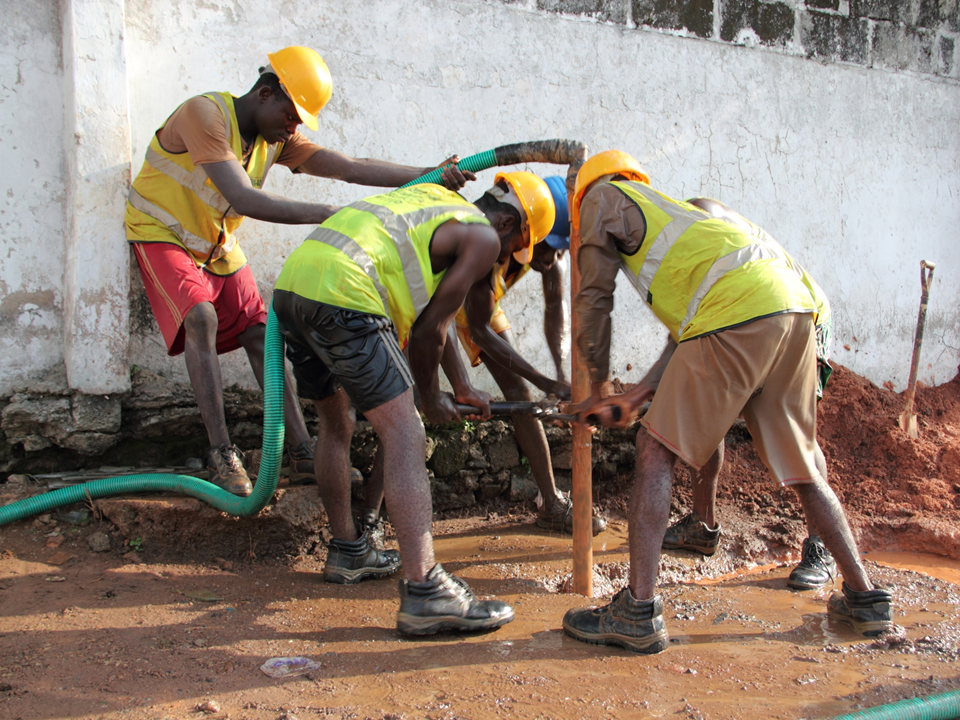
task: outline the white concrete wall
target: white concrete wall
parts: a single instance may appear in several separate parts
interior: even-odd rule
[[[321,114],[316,141],[344,152],[414,164],[437,162],[456,151],[464,155],[512,142],[555,137],[583,140],[595,151],[616,147],[632,152],[646,165],[656,187],[679,198],[705,194],[723,200],[771,231],[824,286],[835,306],[835,359],[878,383],[906,384],[919,297],[919,261],[937,261],[920,380],[934,384],[954,377],[960,357],[960,274],[955,229],[960,219],[960,87],[955,80],[821,63],[787,55],[611,25],[480,0],[358,0],[351,2],[288,0],[275,13],[250,0],[166,3],[158,0],[126,0],[124,35],[133,173],[138,172],[149,137],[180,101],[203,91],[225,89],[240,95],[250,87],[268,51],[294,43],[318,48],[334,76],[334,98]],[[14,292],[33,291],[37,281],[24,279],[32,261],[51,254],[34,247],[37,235],[49,243],[57,228],[34,228],[42,219],[7,197],[3,219],[8,250],[0,260],[4,328],[24,313],[8,314]],[[628,287],[617,294],[613,373],[634,382],[659,352],[664,333]],[[44,125],[42,110],[29,122],[16,117],[35,104],[54,105],[46,78],[8,100],[20,53],[33,58],[38,48],[15,50],[10,39],[4,43],[3,84],[4,119],[0,120],[0,154],[23,169],[33,160],[11,146],[10,135]],[[241,239],[266,297],[286,257],[310,229],[246,222]],[[547,373],[553,369],[542,339],[539,282],[531,276],[504,302],[523,351]],[[371,189],[299,177],[277,168],[267,189],[290,197],[346,203],[369,194]],[[128,361],[185,379],[182,359],[167,359],[157,332],[133,332]],[[254,384],[241,353],[225,357],[225,381]],[[43,37],[36,12],[11,24],[25,36]],[[58,351],[56,330],[36,358],[54,366]],[[464,193],[473,200],[492,182],[492,169]],[[59,275],[52,273],[39,287],[59,301]],[[58,32],[53,15],[48,33],[54,58]],[[33,359],[21,370],[24,378],[37,375]],[[4,382],[13,366],[3,357]],[[4,180],[19,193],[23,181]],[[477,383],[492,388],[485,372]],[[2,0],[5,12],[20,7]],[[48,74],[60,78],[54,61]],[[537,166],[542,173],[563,170]]]
[[[62,285],[65,218],[64,211],[63,80],[61,66],[61,34],[57,2],[25,3],[14,0],[0,0],[0,135],[0,269],[0,396],[28,387],[58,391],[64,387],[62,339]]]

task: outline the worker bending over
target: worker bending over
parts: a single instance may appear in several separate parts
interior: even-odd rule
[[[171,357],[183,353],[210,444],[207,460],[210,481],[232,493],[246,497],[253,491],[238,448],[231,443],[225,420],[219,354],[243,347],[262,388],[266,310],[236,233],[245,216],[276,223],[317,225],[337,210],[329,205],[288,200],[261,190],[273,164],[285,165],[295,172],[365,185],[396,187],[420,176],[432,168],[402,166],[376,160],[355,159],[312,143],[296,129],[302,123],[317,131],[317,116],[333,93],[330,72],[318,52],[294,45],[272,54],[252,89],[238,99],[227,92],[215,92],[191,98],[178,107],[155,134],[148,147],[145,162],[129,193],[125,221],[149,301]],[[312,473],[314,450],[291,383],[287,381],[284,406],[292,474]],[[468,179],[453,165],[444,170],[444,183],[457,190]]]
[[[506,400],[529,402],[532,398],[524,378],[544,392],[569,400],[570,388],[563,375],[561,353],[563,277],[557,258],[569,245],[569,225],[565,182],[558,176],[545,178],[557,212],[556,222],[550,223],[542,216],[540,226],[531,228],[534,245],[532,255],[525,251],[509,256],[505,262],[494,267],[489,282],[475,284],[467,295],[465,306],[456,316],[457,331],[462,345],[474,367],[484,364],[503,393]],[[544,329],[557,374],[556,380],[543,376],[519,354],[511,342],[510,324],[499,302],[504,295],[531,269],[541,274],[545,306]],[[519,415],[512,418],[518,443],[528,461],[542,498],[542,504],[536,522],[538,527],[572,534],[572,500],[556,488],[549,447],[541,421],[536,417]],[[605,529],[607,521],[594,515],[592,529],[594,536]],[[515,177],[514,184],[534,175],[515,173],[496,177]]]
[[[668,525],[674,465],[679,458],[698,471],[711,457],[741,411],[759,454],[778,484],[795,489],[810,523],[835,558],[844,578],[843,591],[829,598],[828,613],[869,636],[892,627],[891,592],[874,587],[866,574],[841,506],[816,466],[816,303],[779,248],[689,204],[671,199],[650,187],[648,177],[633,157],[618,151],[608,151],[590,158],[579,170],[571,209],[573,225],[582,232],[578,261],[582,284],[574,305],[580,329],[576,340],[590,372],[591,396],[576,409],[583,419],[594,414],[604,426],[627,426],[643,403],[653,398],[637,438],[637,461],[629,514],[630,582],[605,607],[569,610],[563,620],[564,630],[573,637],[590,643],[619,645],[641,653],[657,653],[668,646],[661,598],[655,595],[661,543]],[[639,384],[623,395],[609,396],[610,315],[617,272],[620,268],[670,334],[666,349]]]
[[[689,549],[710,556],[716,551],[722,532],[715,516],[717,483],[724,456],[724,443],[722,440],[714,455],[693,475],[693,511],[667,529],[662,545],[663,549]],[[707,198],[697,198],[687,201],[692,205],[704,210],[714,217],[727,221],[742,230],[750,237],[779,248],[785,261],[794,269],[813,298],[816,309],[814,316],[816,340],[817,380],[816,387],[817,402],[822,399],[824,388],[832,372],[829,360],[832,322],[830,305],[825,293],[807,272],[790,257],[768,233],[719,201]],[[820,588],[835,577],[836,563],[807,517],[808,536],[803,543],[800,563],[791,572],[787,580],[787,586],[802,590]],[[818,443],[815,448],[816,465],[822,477],[827,480],[826,462]]]
[[[384,487],[403,562],[397,630],[405,634],[430,634],[446,629],[462,631],[495,628],[513,620],[513,609],[504,602],[478,600],[463,581],[447,574],[435,560],[431,535],[432,505],[425,460],[425,431],[413,399],[413,385],[418,387],[424,414],[431,423],[459,420],[456,402],[478,407],[478,413],[489,418],[489,397],[472,388],[454,343],[448,341],[448,326],[474,283],[486,281],[494,264],[532,245],[530,227],[538,227],[541,216],[555,214],[550,195],[520,198],[506,178],[474,204],[437,185],[418,185],[351,204],[326,221],[288,258],[277,281],[273,303],[293,366],[300,397],[313,401],[320,419],[318,444],[325,449],[316,459],[316,474],[333,536],[324,570],[325,581],[351,583],[396,572],[401,562],[395,551],[378,550],[367,531],[359,535],[350,512],[350,442],[354,427],[351,401],[376,430],[384,457]],[[442,363],[455,395],[439,391],[438,367]],[[409,343],[409,366],[401,348]]]

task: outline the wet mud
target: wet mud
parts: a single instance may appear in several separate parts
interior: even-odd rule
[[[723,552],[708,560],[680,551],[663,554],[663,596],[671,646],[662,655],[646,656],[581,643],[562,635],[561,618],[567,609],[597,602],[560,591],[569,575],[570,538],[540,530],[528,522],[460,520],[437,523],[437,559],[484,595],[495,595],[514,604],[517,620],[492,633],[407,640],[393,630],[398,603],[395,579],[344,587],[320,582],[321,560],[305,557],[291,567],[244,564],[233,566],[158,563],[92,553],[80,542],[65,542],[55,550],[74,556],[60,565],[50,564],[54,551],[44,547],[42,530],[25,524],[4,531],[0,573],[0,715],[6,718],[180,718],[204,716],[273,720],[277,718],[580,718],[667,717],[714,718],[823,718],[860,708],[959,688],[960,587],[954,583],[960,562],[934,557],[878,555],[866,562],[875,581],[895,588],[898,634],[874,642],[827,618],[825,600],[834,587],[799,594],[785,587],[788,565],[758,566],[727,574]],[[598,589],[609,592],[624,585],[627,563],[625,523],[616,522],[594,542]],[[273,657],[303,656],[320,665],[302,676],[275,679],[258,669]]]

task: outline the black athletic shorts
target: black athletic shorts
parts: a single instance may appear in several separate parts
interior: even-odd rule
[[[375,408],[397,397],[414,385],[410,368],[400,349],[395,329],[390,318],[346,309],[306,299],[288,291],[276,290],[273,297],[273,306],[287,347],[286,354],[293,366],[299,397],[311,400],[323,400],[333,395],[338,386],[342,386],[356,408],[362,413]]]

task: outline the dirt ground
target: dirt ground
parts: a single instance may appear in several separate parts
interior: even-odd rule
[[[438,558],[481,594],[495,595],[514,604],[518,619],[493,633],[406,640],[394,632],[397,597],[394,579],[343,587],[320,582],[323,553],[283,561],[199,562],[171,536],[166,547],[139,547],[134,537],[104,553],[93,553],[87,541],[110,524],[74,526],[57,516],[0,527],[0,718],[125,718],[152,720],[201,717],[266,720],[320,717],[392,719],[407,718],[827,718],[862,707],[960,689],[960,378],[935,388],[920,388],[917,400],[921,437],[911,441],[896,425],[903,398],[838,367],[820,409],[820,435],[834,487],[846,507],[875,582],[894,588],[898,633],[869,641],[826,618],[825,599],[840,583],[820,591],[793,593],[784,584],[806,530],[796,500],[772,485],[743,430],[729,434],[719,502],[724,534],[720,553],[708,559],[682,552],[662,554],[661,587],[672,647],[651,658],[580,643],[563,636],[559,624],[566,609],[596,601],[564,592],[570,573],[569,538],[534,528],[531,508],[494,504],[470,517],[440,519],[435,524]],[[629,477],[595,487],[598,506],[611,518],[611,527],[594,541],[595,592],[606,596],[623,586],[627,570],[625,509]],[[317,663],[303,675],[272,679],[259,668],[273,657],[303,656]],[[679,474],[674,510],[679,514],[688,508],[687,476]]]

